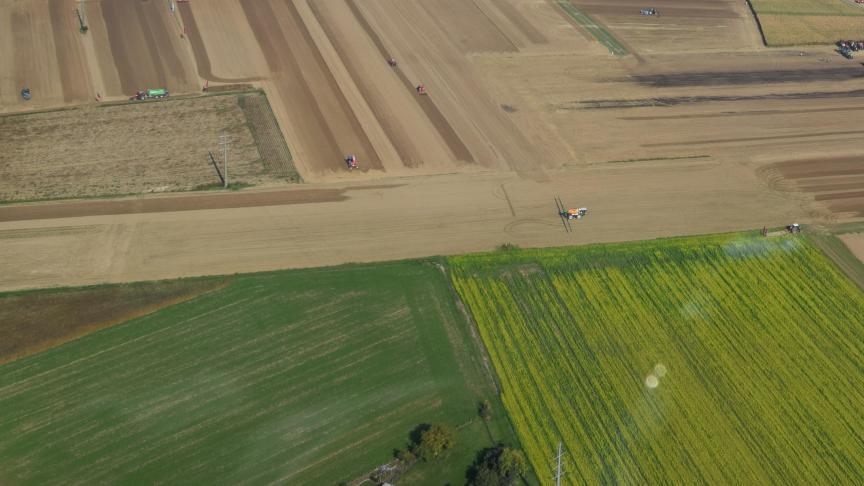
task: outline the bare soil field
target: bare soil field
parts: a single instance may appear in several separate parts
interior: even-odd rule
[[[66,0],[1,0],[0,22],[9,28],[0,29],[0,90],[0,111],[17,111],[96,101],[97,96],[101,99],[120,99],[142,89],[164,87],[175,93],[193,92],[199,90],[201,86],[187,41],[180,37],[182,25],[169,10],[166,2],[129,0],[95,1],[84,2],[84,16],[88,29],[87,34],[80,34],[78,18],[75,13],[78,2]],[[19,96],[23,87],[31,87],[34,99],[26,102]]]
[[[208,157],[208,150],[219,156],[218,141],[221,134],[227,134],[232,142],[229,154],[229,182],[245,184],[273,184],[297,178],[277,127],[263,94],[253,92],[239,95],[225,95],[142,103],[93,106],[40,113],[0,116],[0,200],[7,202],[25,200],[71,198],[188,190],[220,183],[220,177]]]
[[[710,159],[632,162],[552,171],[543,182],[504,173],[460,174],[399,179],[400,185],[322,184],[317,188],[333,192],[310,195],[301,187],[277,191],[246,191],[236,194],[190,195],[159,212],[118,214],[88,213],[54,215],[57,219],[18,219],[5,212],[0,227],[0,242],[5,256],[0,261],[0,290],[89,283],[146,280],[186,275],[218,274],[384,260],[490,250],[504,243],[533,247],[644,239],[681,234],[711,233],[813,221],[802,214],[799,202],[778,191],[766,190],[759,178],[746,166]],[[572,207],[587,206],[592,213],[574,226],[574,233],[565,232],[552,200],[557,194]],[[224,202],[217,206],[188,207],[197,199],[217,197]],[[244,208],[246,194],[259,194],[257,205]],[[28,210],[28,206],[12,206],[3,210]],[[300,193],[290,199],[284,193]]]
[[[223,283],[218,281],[182,280],[169,282],[134,284],[110,287],[103,286],[54,292],[32,292],[0,296],[0,364],[29,355],[72,340],[100,329],[151,313],[170,305],[188,300],[220,287]]]
[[[646,3],[635,0],[572,0],[582,10],[603,23],[633,51],[642,54],[661,52],[704,51],[719,51],[739,49],[754,49],[762,44],[749,11],[743,1],[733,0],[680,2],[676,0],[662,0]],[[642,16],[639,9],[648,7],[656,8],[661,15],[655,16]]]
[[[849,217],[864,217],[864,155],[855,156],[814,158],[790,160],[766,166],[762,169],[768,178],[773,177],[778,184],[791,183],[795,189],[812,196],[814,200],[824,205],[834,214]]]
[[[629,54],[616,56],[556,1],[505,0],[202,0],[180,5],[176,14],[148,2],[128,7],[145,19],[127,35],[143,38],[183,26],[187,34],[169,39],[139,66],[118,69],[111,50],[127,49],[137,41],[111,40],[107,20],[123,26],[112,7],[101,1],[90,12],[93,26],[82,47],[90,76],[108,86],[145,82],[173,82],[252,83],[267,92],[297,170],[320,194],[286,191],[143,198],[116,201],[4,208],[0,226],[12,254],[39,247],[47,256],[14,259],[4,269],[9,288],[68,282],[92,282],[315,265],[481,250],[509,241],[529,246],[643,238],[688,233],[734,230],[799,222],[836,222],[860,217],[844,206],[858,190],[854,180],[834,180],[834,190],[814,192],[777,167],[791,161],[836,159],[863,155],[852,142],[863,132],[853,123],[864,109],[860,70],[825,47],[766,50],[744,1],[657,1],[660,17],[639,16],[640,3],[630,0],[572,0],[571,4],[626,47]],[[593,210],[580,233],[568,237],[559,233],[550,196],[557,195]],[[89,248],[81,259],[72,261],[56,245]],[[343,161],[346,154],[358,155],[361,170],[348,172]],[[12,3],[38,20],[37,3]],[[176,82],[168,78],[177,57],[182,68]],[[19,100],[8,106],[1,90],[2,110],[21,109]],[[421,82],[429,90],[423,97],[414,89]]]

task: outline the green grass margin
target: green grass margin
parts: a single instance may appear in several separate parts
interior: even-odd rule
[[[609,49],[612,54],[616,56],[625,56],[631,54],[626,47],[610,32],[597,21],[579,9],[569,0],[555,0],[555,3],[578,25],[593,36],[597,40]]]

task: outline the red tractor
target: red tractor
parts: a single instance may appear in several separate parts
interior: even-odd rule
[[[422,84],[418,84],[416,88],[418,94],[421,95],[427,95],[427,90],[424,84],[420,83]]]
[[[349,170],[353,170],[357,168],[358,167],[357,160],[356,156],[352,154],[353,155],[348,155],[345,159],[346,164]]]

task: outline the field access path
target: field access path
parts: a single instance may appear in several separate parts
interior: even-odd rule
[[[4,254],[0,262],[0,290],[132,281],[331,265],[353,262],[389,260],[489,250],[504,242],[533,247],[644,239],[685,234],[712,233],[807,221],[799,204],[780,193],[765,189],[753,172],[735,165],[701,160],[671,164],[637,163],[580,170],[550,172],[544,182],[496,173],[394,178],[379,183],[350,185],[324,184],[287,190],[155,197],[59,204],[10,206],[0,209],[0,243]],[[565,233],[552,201],[559,194],[568,205],[590,207],[589,218],[574,225],[574,233]]]

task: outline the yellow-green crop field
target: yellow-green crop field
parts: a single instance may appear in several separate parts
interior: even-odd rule
[[[813,44],[831,44],[841,39],[853,39],[858,40],[864,36],[864,5],[860,6],[839,0],[751,0],[756,11],[767,43],[772,46],[783,46]]]
[[[864,295],[803,237],[762,238],[747,233],[599,246],[500,252],[450,258],[452,282],[474,316],[501,383],[503,400],[531,462],[544,484],[553,484],[551,473],[558,441],[566,447],[564,484],[852,484],[864,477],[864,311]]]
[[[843,0],[750,0],[754,8],[759,13],[768,13],[794,15],[864,15],[864,9],[853,4],[848,3]]]

